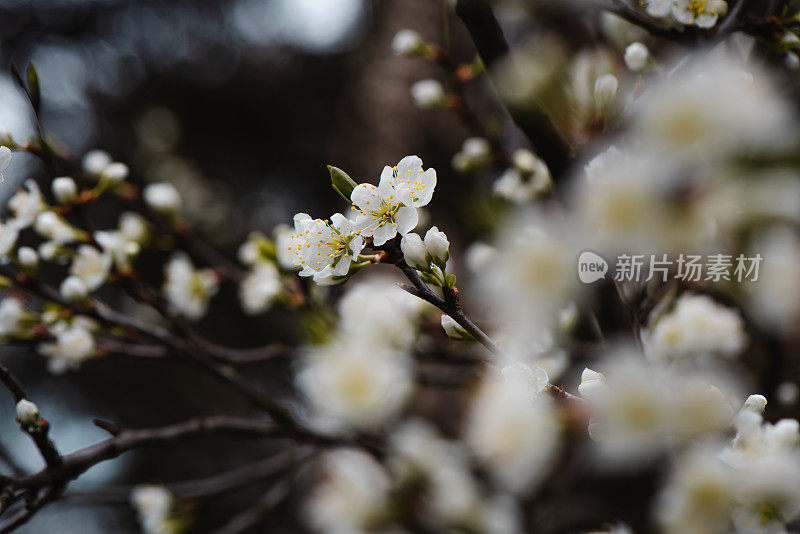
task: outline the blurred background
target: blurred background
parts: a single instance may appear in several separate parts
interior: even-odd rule
[[[0,0],[0,129],[21,142],[33,133],[30,109],[8,70],[12,64],[23,70],[31,60],[39,70],[43,95],[43,123],[48,132],[76,156],[99,147],[131,166],[133,182],[171,181],[183,195],[186,215],[199,231],[232,257],[249,230],[270,231],[278,223],[289,222],[296,211],[324,214],[343,207],[328,187],[327,163],[346,169],[357,181],[376,181],[383,166],[415,153],[440,172],[437,194],[463,197],[471,192],[450,169],[450,158],[468,134],[456,117],[443,110],[424,112],[414,106],[407,87],[436,70],[424,62],[394,57],[390,48],[396,30],[409,26],[438,43],[445,28],[456,59],[469,62],[475,53],[458,20],[444,20],[443,3],[432,0],[210,0],[206,1],[96,0]],[[18,375],[52,424],[52,437],[64,454],[103,439],[106,434],[90,423],[95,416],[137,428],[176,422],[197,415],[232,412],[245,407],[241,399],[205,375],[182,366],[123,357],[104,357],[64,376],[47,375],[44,360],[28,350],[0,347],[0,359]],[[187,443],[172,452],[144,449],[91,469],[73,488],[91,495],[56,503],[40,513],[19,532],[97,533],[138,531],[133,511],[127,504],[123,486],[150,481],[169,482],[213,475],[269,454],[263,444],[204,439]],[[223,288],[211,320],[200,326],[212,337],[242,347],[295,336],[289,312],[279,309],[259,318],[242,320],[234,288]],[[11,398],[0,401],[0,437],[10,456],[26,469],[39,469],[40,461],[27,437],[15,426]],[[212,528],[265,489],[259,488],[197,504],[194,532]],[[18,153],[0,191],[3,204],[26,179],[43,172],[32,157]],[[456,241],[459,228],[474,235],[483,231],[468,219],[442,209],[435,223],[448,225],[448,235]],[[289,370],[281,362],[253,368],[253,375],[288,379]],[[296,532],[300,525],[272,524],[270,532]]]

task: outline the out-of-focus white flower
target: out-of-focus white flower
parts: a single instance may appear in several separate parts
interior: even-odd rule
[[[745,66],[732,55],[715,54],[698,58],[675,74],[652,85],[636,102],[633,115],[632,136],[648,149],[656,151],[665,158],[686,157],[704,161],[726,156],[735,150],[757,148],[772,149],[784,143],[792,135],[794,114],[790,105],[776,90],[769,73],[758,70],[752,63]]]
[[[492,154],[491,149],[491,145],[487,139],[480,137],[472,137],[465,140],[460,151],[453,156],[452,163],[455,170],[462,172],[479,169],[483,167],[490,162]]]
[[[709,296],[684,293],[680,297],[671,311],[666,315],[655,317],[656,311],[651,316],[651,323],[643,334],[646,355],[654,361],[673,361],[685,358],[706,358],[714,356],[732,357],[737,355],[747,343],[743,320],[738,310],[719,305]]]
[[[359,340],[373,346],[384,346],[395,349],[409,349],[416,339],[417,321],[424,303],[400,288],[390,280],[374,279],[352,285],[339,302],[338,308],[340,320],[339,329],[347,339]]]
[[[443,106],[446,101],[446,97],[444,89],[442,85],[439,81],[432,79],[427,79],[416,82],[410,89],[412,98],[417,106],[424,109],[428,109]]]
[[[366,183],[357,185],[350,196],[354,206],[360,211],[355,220],[356,231],[365,237],[372,236],[375,246],[382,245],[399,234],[404,235],[416,227],[418,220],[417,208],[427,205],[431,200],[436,184],[436,171],[431,168],[423,171],[423,162],[418,156],[406,156],[394,167],[384,166],[378,187]]]
[[[94,239],[102,248],[104,253],[112,258],[117,270],[121,272],[127,272],[131,267],[131,259],[139,253],[141,249],[140,245],[136,242],[129,239],[120,231],[116,230],[110,230],[108,231],[98,231],[94,233]]]
[[[505,171],[493,184],[493,192],[502,198],[515,203],[525,203],[532,200],[542,193],[548,190],[551,185],[551,175],[546,163],[530,151],[525,149],[521,149],[514,152],[512,159],[513,166]]]
[[[61,374],[71,369],[75,369],[84,361],[94,356],[96,351],[96,343],[93,335],[85,326],[78,324],[61,328],[56,328],[56,342],[41,343],[37,348],[38,352],[48,359],[48,370],[55,374]]]
[[[677,185],[672,178],[669,160],[659,161],[649,153],[633,150],[621,150],[613,146],[589,161],[575,188],[573,202],[578,219],[578,225],[592,250],[611,257],[622,253],[629,254],[661,252],[665,253],[680,250],[706,250],[712,238],[714,227],[711,217],[688,209],[673,202]]]
[[[105,168],[113,162],[112,157],[106,152],[98,149],[94,149],[85,154],[82,159],[82,165],[84,172],[98,178]]]
[[[244,309],[248,314],[258,314],[267,310],[270,306],[276,296],[280,293],[282,286],[279,272],[273,263],[263,262],[256,265],[248,275],[241,281],[239,294],[241,302]]]
[[[118,223],[118,229],[123,239],[129,242],[142,243],[147,240],[149,233],[148,224],[142,216],[134,212],[125,212],[121,214]]]
[[[30,226],[36,220],[37,216],[41,212],[47,208],[37,183],[33,180],[28,179],[25,183],[25,189],[18,190],[8,203],[8,207],[12,212],[19,228],[24,228]]]
[[[701,28],[711,28],[716,24],[719,18],[727,13],[728,5],[724,0],[675,0],[671,8],[671,15],[679,22],[686,25],[695,25]]]
[[[548,396],[537,395],[527,380],[518,380],[517,373],[510,373],[514,378],[506,380],[487,379],[472,402],[466,430],[466,442],[488,469],[499,484],[510,492],[523,492],[532,488],[545,474],[560,441],[560,426]]]
[[[167,182],[158,182],[147,185],[144,189],[143,197],[147,205],[152,209],[157,212],[169,215],[173,215],[177,213],[181,206],[181,197],[176,188],[171,184]]]
[[[25,308],[23,303],[18,298],[10,297],[5,297],[0,303],[0,340],[6,340],[21,334],[25,328],[27,320],[32,316]]]
[[[276,258],[279,265],[282,269],[289,270],[295,270],[297,262],[295,253],[297,244],[301,244],[296,237],[294,229],[290,226],[282,223],[274,228],[273,233],[276,251]]]
[[[800,239],[795,232],[787,228],[776,227],[755,236],[750,257],[760,254],[763,259],[760,263],[757,281],[749,281],[744,284],[744,290],[747,295],[753,317],[764,325],[774,328],[784,328],[795,324],[800,315],[800,269],[796,268],[800,260]]]
[[[342,280],[349,272],[353,261],[357,259],[364,246],[364,240],[356,225],[339,213],[332,215],[330,222],[320,219],[313,219],[305,213],[299,213],[294,216],[295,233],[287,247],[295,253],[294,267],[300,268],[300,276],[311,277],[320,285],[332,285]]]
[[[380,465],[371,457],[360,451],[352,449],[339,449],[325,453],[324,460],[325,479],[316,486],[306,505],[306,517],[310,527],[321,533],[356,533],[368,531],[376,519],[383,514],[387,505],[390,482]]]
[[[58,177],[54,179],[51,186],[53,195],[58,203],[63,204],[73,203],[76,200],[78,191],[77,185],[72,177]]]
[[[612,74],[605,74],[595,79],[594,92],[594,98],[599,110],[605,110],[609,108],[614,101],[616,97],[619,85],[617,78]]]
[[[451,317],[444,313],[441,317],[441,325],[446,335],[451,339],[459,341],[475,341],[474,337]]]
[[[39,257],[35,249],[30,247],[24,246],[18,249],[17,254],[18,260],[21,266],[25,269],[30,270],[35,270],[39,263]]]
[[[690,532],[714,534],[732,532],[731,515],[736,505],[736,473],[718,459],[717,455],[720,447],[718,443],[712,442],[695,446],[680,457],[666,485],[657,499],[655,515],[665,532],[671,534],[680,534]]]
[[[577,287],[574,244],[566,228],[556,220],[546,218],[543,213],[535,212],[525,214],[510,221],[504,229],[497,244],[497,253],[491,262],[482,269],[479,280],[482,293],[503,323],[515,335],[507,347],[509,352],[530,352],[530,344],[540,342],[557,323],[558,312],[572,299]]]
[[[51,241],[46,241],[41,243],[37,249],[40,258],[45,261],[50,262],[54,260],[58,256],[61,251],[58,243]]]
[[[298,384],[318,414],[331,424],[370,429],[377,427],[397,414],[405,404],[412,390],[411,366],[407,355],[385,346],[375,346],[360,340],[342,336],[321,347],[315,348],[297,377]]]
[[[8,255],[15,247],[21,227],[17,219],[12,219],[5,222],[0,222],[0,257]]]
[[[78,249],[77,254],[73,260],[70,269],[70,274],[82,280],[89,291],[94,291],[104,284],[107,279],[110,271],[112,259],[108,254],[102,253],[91,245],[81,245]]]
[[[676,0],[646,0],[645,2],[647,6],[647,13],[655,17],[665,17],[670,15],[673,6]]]
[[[782,382],[776,390],[776,397],[778,401],[782,406],[786,407],[795,405],[800,397],[800,389],[796,383],[792,382]]]
[[[60,285],[59,290],[62,296],[65,299],[71,302],[81,302],[87,298],[89,291],[86,284],[83,279],[73,275],[64,279]]]
[[[735,393],[733,386],[727,383],[724,376],[712,376],[692,370],[686,372],[650,367],[642,357],[625,348],[618,348],[605,362],[603,376],[589,369],[584,370],[579,391],[586,401],[586,408],[591,417],[589,424],[589,434],[596,443],[600,458],[610,467],[635,466],[649,459],[669,445],[670,437],[693,437],[718,431],[728,425],[734,414],[725,397]]]
[[[465,261],[469,269],[474,273],[478,273],[491,263],[498,251],[494,247],[482,242],[475,242],[470,245],[465,254]]]
[[[648,48],[642,42],[635,42],[626,47],[624,54],[624,60],[627,67],[633,72],[640,72],[646,68],[650,59],[650,54]]]
[[[143,531],[147,534],[170,534],[173,530],[168,522],[173,502],[173,497],[170,491],[162,485],[146,484],[134,487],[130,494],[131,503],[136,512]]]
[[[129,169],[126,164],[119,162],[113,162],[106,166],[100,174],[100,179],[106,181],[111,184],[118,184],[126,180],[129,174]]]
[[[21,399],[16,405],[16,417],[18,422],[24,425],[28,426],[36,424],[39,418],[39,410],[36,404],[25,399]]]
[[[414,57],[422,55],[425,51],[426,46],[424,41],[417,31],[409,29],[400,29],[395,35],[392,42],[392,49],[395,54],[399,56],[410,57]]]
[[[52,211],[43,211],[35,218],[34,228],[37,233],[44,238],[62,244],[82,240],[84,236],[83,232],[74,227],[54,212]]]
[[[165,280],[163,290],[170,305],[180,314],[191,320],[198,320],[206,314],[209,301],[216,293],[218,289],[218,280],[216,274],[210,269],[195,269],[190,259],[185,254],[175,253],[165,267]]]
[[[11,163],[12,159],[12,153],[9,148],[4,146],[0,146],[0,182],[1,184],[4,180],[3,172],[7,170]]]

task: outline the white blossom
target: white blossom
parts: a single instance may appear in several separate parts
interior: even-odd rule
[[[426,79],[417,82],[410,87],[411,95],[416,105],[421,108],[426,109],[443,106],[446,100],[446,96],[442,85],[439,81],[432,79]]]
[[[0,303],[0,340],[6,340],[21,334],[26,326],[26,322],[31,314],[27,312],[22,301],[14,297],[4,297]]]
[[[186,254],[175,253],[165,267],[165,278],[163,290],[168,302],[177,312],[191,320],[199,320],[206,314],[210,298],[215,295],[218,289],[218,282],[217,275],[210,269],[196,269]]]
[[[646,68],[650,60],[650,53],[646,45],[640,42],[634,42],[626,47],[624,54],[624,61],[629,70],[633,72],[640,72]]]
[[[9,148],[4,146],[0,146],[0,182],[1,184],[4,180],[3,172],[7,170],[11,163],[12,159],[12,153]]]
[[[58,203],[63,204],[68,204],[73,202],[77,199],[78,190],[77,185],[73,178],[64,176],[66,177],[58,177],[53,180],[51,187],[53,195]]]
[[[276,296],[280,293],[282,286],[278,270],[273,263],[267,262],[261,262],[253,267],[241,282],[239,294],[242,305],[246,313],[251,314],[258,314],[267,310],[271,305]]]
[[[170,491],[162,485],[146,484],[134,487],[130,494],[131,503],[137,514],[142,529],[145,534],[170,534],[174,531],[169,524],[169,519],[174,499]]]
[[[647,7],[647,13],[655,17],[665,17],[670,15],[673,6],[676,0],[645,0]]]
[[[605,74],[595,79],[594,90],[594,98],[598,109],[605,110],[612,105],[616,97],[619,86],[619,83],[616,77],[612,74]]]
[[[465,140],[460,151],[453,156],[452,162],[454,169],[463,172],[481,168],[490,162],[492,156],[491,145],[487,139],[480,137],[472,137]]]
[[[56,325],[56,342],[41,343],[38,347],[37,351],[48,359],[48,370],[55,374],[62,374],[68,370],[75,369],[84,361],[94,356],[96,351],[96,346],[93,334],[83,325],[75,323],[70,326]]]
[[[64,279],[60,284],[59,291],[63,298],[71,302],[81,302],[87,298],[89,291],[85,281],[77,276],[73,275]]]
[[[17,254],[18,259],[21,266],[26,269],[31,270],[35,269],[38,265],[39,261],[39,257],[35,249],[30,247],[24,246],[18,249]]]
[[[18,219],[12,219],[5,222],[0,222],[0,257],[8,255],[14,248],[19,237],[20,225]]]
[[[392,50],[397,56],[414,57],[423,54],[425,50],[425,43],[419,33],[410,29],[401,29],[394,35],[392,42]]]
[[[44,238],[55,242],[61,244],[82,240],[84,236],[82,232],[71,225],[61,217],[52,211],[44,211],[38,214],[34,223],[34,228],[37,233]]]
[[[94,232],[94,240],[103,248],[103,253],[111,258],[118,271],[125,272],[131,268],[131,259],[137,255],[141,249],[139,243],[133,240],[120,230],[108,230]]]
[[[440,231],[436,226],[432,226],[426,233],[424,240],[426,251],[429,256],[431,261],[443,268],[449,258],[449,242],[445,233]]]
[[[415,233],[408,233],[401,239],[401,249],[404,255],[404,259],[409,266],[419,269],[426,270],[430,267],[427,258],[427,253],[425,245],[421,237]]]
[[[319,416],[329,425],[348,426],[369,429],[377,427],[396,415],[405,404],[412,390],[412,380],[410,363],[406,355],[381,345],[376,346],[354,338],[343,337],[335,339],[322,347],[314,348],[297,377],[298,384]]]
[[[386,473],[376,461],[365,453],[354,449],[336,449],[326,453],[324,457],[324,467],[325,477],[314,489],[306,505],[306,519],[311,527],[318,532],[336,534],[354,534],[368,531],[374,520],[382,514],[388,502],[390,483]]]
[[[21,399],[16,405],[16,415],[17,421],[24,425],[28,426],[36,424],[39,418],[39,410],[36,404],[25,399]]]
[[[105,168],[113,162],[112,157],[106,152],[98,149],[94,149],[85,154],[82,159],[82,169],[88,174],[98,178]]]
[[[406,156],[394,167],[384,166],[378,187],[371,184],[358,184],[350,196],[354,206],[359,212],[355,221],[356,231],[365,237],[372,236],[376,246],[382,245],[399,234],[404,235],[416,227],[418,220],[417,208],[427,205],[431,200],[436,184],[436,171],[431,168],[423,171],[421,159],[416,156]]]
[[[159,182],[147,185],[144,189],[143,194],[144,200],[148,206],[156,212],[173,215],[180,209],[182,202],[181,197],[176,188],[171,184],[167,182]]]
[[[542,479],[547,472],[560,440],[559,424],[549,398],[545,395],[537,395],[538,384],[533,388],[531,382],[514,372],[507,380],[488,377],[472,401],[466,432],[466,442],[503,488],[513,492],[523,492],[529,490]]]
[[[671,8],[671,15],[679,22],[686,25],[695,25],[701,28],[712,28],[717,22],[719,17],[724,16],[727,12],[728,4],[723,0],[676,0]]]
[[[100,174],[100,178],[112,184],[118,184],[126,180],[129,174],[129,169],[126,164],[119,162],[113,162],[106,166]]]
[[[800,271],[796,268],[800,260],[800,238],[792,229],[781,227],[773,227],[757,234],[753,240],[751,257],[760,254],[763,259],[760,265],[758,279],[747,283],[744,288],[752,314],[763,325],[774,328],[793,327],[800,316]]]
[[[90,245],[80,245],[70,267],[70,274],[78,278],[83,281],[89,292],[94,291],[104,284],[108,277],[111,268],[112,258],[107,254],[102,252]]]
[[[670,312],[659,317],[655,317],[658,309],[651,314],[651,323],[643,334],[647,356],[656,361],[672,361],[689,357],[702,358],[713,356],[731,357],[737,355],[747,343],[743,319],[737,310],[720,305],[708,296],[684,293],[679,298]]]
[[[14,215],[14,219],[17,223],[19,228],[24,228],[30,226],[36,219],[40,212],[44,211],[47,207],[36,181],[28,179],[25,183],[25,189],[18,190],[15,194],[8,202],[8,206]]]
[[[294,266],[301,269],[300,276],[313,277],[314,281],[321,285],[335,284],[349,273],[352,262],[356,260],[364,246],[364,239],[355,224],[339,213],[332,215],[330,221],[315,219],[304,213],[299,213],[294,216],[295,232],[286,246],[288,251],[294,251]]]
[[[140,214],[133,212],[125,212],[120,215],[118,223],[118,229],[122,237],[125,241],[138,243],[140,244],[145,242],[149,235],[149,230],[147,221]]]

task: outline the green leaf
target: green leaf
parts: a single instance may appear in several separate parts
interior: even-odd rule
[[[449,274],[445,276],[445,282],[449,288],[453,288],[455,286],[456,282],[456,275],[452,274]]]
[[[41,96],[39,76],[34,63],[29,63],[26,74],[30,99],[35,112],[38,116],[40,110]]]
[[[350,197],[357,184],[344,171],[334,166],[328,165],[328,169],[330,173],[332,186],[342,197],[350,203],[351,201]]]

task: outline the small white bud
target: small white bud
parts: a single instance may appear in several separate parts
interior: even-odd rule
[[[634,42],[625,49],[624,60],[627,67],[633,72],[639,72],[645,69],[649,63],[650,55],[648,48],[643,44],[639,42]]]
[[[73,302],[79,302],[85,300],[88,295],[88,289],[84,281],[76,276],[69,276],[64,279],[60,286],[59,290],[62,296],[67,300]]]
[[[18,422],[24,425],[33,425],[39,420],[39,410],[36,404],[25,399],[21,399],[16,406],[16,417]]]
[[[612,103],[616,95],[618,88],[618,80],[613,74],[605,74],[595,80],[594,94],[595,102],[599,108],[604,109]]]
[[[176,213],[180,209],[181,203],[181,196],[172,184],[165,182],[158,182],[146,186],[143,193],[144,199],[147,205],[153,210],[161,213],[172,214]]]
[[[112,159],[109,154],[104,151],[95,149],[90,151],[85,154],[82,160],[82,166],[85,173],[95,176],[99,176],[107,166],[112,163]]]
[[[439,231],[437,227],[433,226],[427,232],[424,239],[424,246],[433,262],[440,266],[444,266],[449,258],[449,242],[444,232]]]
[[[56,257],[58,253],[58,244],[52,241],[47,241],[40,244],[38,248],[38,253],[40,258],[45,261],[49,262],[53,261]]]
[[[487,139],[480,137],[472,137],[465,140],[462,146],[462,151],[469,157],[475,159],[481,159],[489,157],[491,154],[491,147],[489,142]]]
[[[29,269],[35,269],[39,262],[39,257],[36,251],[32,247],[23,246],[18,249],[17,254],[19,262],[24,268]]]
[[[425,50],[425,43],[421,36],[416,31],[409,29],[402,29],[395,34],[392,43],[392,49],[395,54],[399,56],[412,57],[418,56],[423,54]]]
[[[472,341],[475,339],[468,332],[451,317],[449,315],[443,314],[441,317],[441,325],[446,335],[451,339],[458,341]]]
[[[792,52],[787,52],[784,60],[787,67],[791,70],[798,70],[800,67],[800,57],[796,53]]]
[[[119,184],[126,180],[129,174],[129,169],[126,164],[119,162],[113,162],[105,167],[101,174],[101,178],[113,184]]]
[[[421,108],[426,109],[443,106],[446,100],[443,86],[436,80],[430,79],[426,79],[415,83],[410,87],[411,95],[416,105]]]
[[[782,382],[776,390],[776,396],[780,404],[784,406],[792,406],[796,404],[800,395],[800,389],[794,382]]]
[[[59,177],[54,179],[51,186],[52,188],[52,192],[57,202],[61,204],[66,204],[74,202],[77,197],[78,188],[74,180],[70,177]]]
[[[125,212],[120,216],[119,223],[119,231],[126,240],[141,243],[148,237],[148,228],[147,223],[141,215],[133,212]]]
[[[415,233],[408,233],[401,239],[401,249],[403,252],[406,263],[412,267],[422,270],[428,270],[429,266],[426,257],[426,247],[421,237]]]
[[[743,409],[747,409],[756,413],[763,413],[766,407],[767,403],[767,399],[762,395],[755,394],[748,397],[744,404]]]
[[[527,149],[517,149],[512,155],[512,165],[525,174],[532,174],[536,171],[538,163],[538,158],[534,153]]]

